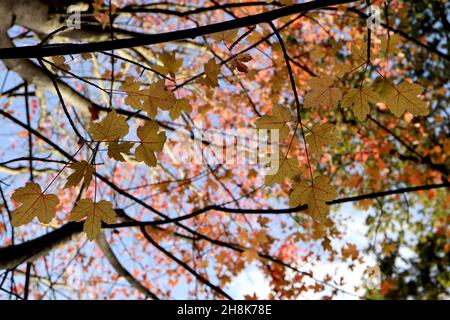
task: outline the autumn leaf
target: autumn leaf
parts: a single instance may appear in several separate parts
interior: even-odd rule
[[[85,53],[81,53],[81,56],[83,60],[91,60],[93,57],[92,53],[88,52],[83,52]]]
[[[393,34],[388,37],[387,35],[381,38],[381,50],[385,52],[387,54],[397,54],[401,52],[401,51],[398,47],[398,46],[401,42],[401,36],[397,34]]]
[[[227,42],[225,43],[231,42],[236,38],[238,31],[238,29],[231,29],[233,30],[229,30],[215,33],[209,36],[217,42],[222,42],[220,41]]]
[[[375,104],[383,100],[372,88],[368,87],[362,87],[360,88],[354,88],[350,89],[344,96],[342,100],[342,106],[345,107],[351,108],[358,120],[363,121],[366,117],[369,112],[369,103]]]
[[[172,120],[176,120],[180,116],[183,111],[187,113],[190,113],[192,110],[192,108],[190,104],[189,99],[185,98],[181,98],[176,100],[175,104],[171,110],[170,108],[169,115]]]
[[[269,242],[269,240],[267,236],[267,232],[264,230],[259,230],[254,232],[254,237],[253,241],[255,244],[262,245]]]
[[[449,157],[450,157],[450,138],[445,138],[444,142],[443,143],[444,154]]]
[[[218,76],[220,72],[220,64],[216,63],[214,58],[209,59],[204,65],[204,69],[205,77],[202,78],[198,81],[212,88],[217,87],[218,85]]]
[[[279,136],[281,140],[289,135],[290,129],[287,123],[293,120],[294,118],[291,113],[291,112],[288,108],[278,105],[274,105],[272,111],[272,115],[265,115],[260,118],[256,120],[256,127],[262,129],[279,129]]]
[[[60,201],[55,194],[43,195],[40,185],[35,183],[29,182],[23,187],[19,188],[12,194],[11,199],[23,204],[14,210],[12,214],[11,224],[16,227],[31,222],[35,216],[37,217],[41,223],[47,224],[53,219],[56,213],[56,207]]]
[[[367,46],[365,43],[360,46],[352,46],[351,51],[351,56],[352,60],[356,66],[359,66],[364,64],[367,63],[368,58],[367,55]]]
[[[312,217],[322,223],[326,221],[329,210],[329,208],[326,202],[335,199],[337,194],[336,190],[329,183],[329,178],[325,176],[319,176],[313,179],[313,183],[298,182],[294,182],[292,191],[289,198],[291,207],[295,207],[306,204],[308,208],[305,212]]]
[[[94,16],[97,21],[101,24],[103,30],[104,29],[110,24],[110,22],[109,15],[101,12],[94,12]]]
[[[342,248],[341,251],[343,258],[346,259],[351,258],[351,260],[355,260],[358,258],[359,254],[359,252],[356,245],[354,244],[347,244],[347,246]]]
[[[125,99],[125,103],[135,109],[141,110],[142,106],[143,95],[140,92],[141,83],[139,82],[135,82],[133,77],[129,76],[127,77],[126,77],[124,82],[121,84],[120,88],[123,92],[127,93],[127,97]]]
[[[150,118],[154,119],[157,114],[158,108],[165,110],[171,109],[176,103],[176,99],[173,93],[165,88],[165,80],[158,80],[158,81],[150,85],[150,87],[141,91],[144,96],[144,98],[142,106],[142,110],[146,112]]]
[[[252,56],[249,54],[241,54],[235,58],[230,62],[230,66],[231,70],[237,69],[237,70],[241,72],[246,73],[249,71],[247,66],[245,64],[246,62],[250,62],[252,60]]]
[[[176,59],[176,54],[174,53],[170,53],[165,51],[159,55],[159,59],[162,63],[164,65],[152,65],[153,69],[161,74],[165,75],[170,74],[170,75],[173,79],[178,70],[182,67],[183,63],[183,59]]]
[[[83,229],[87,236],[89,240],[95,239],[98,234],[101,230],[101,223],[102,221],[108,224],[112,224],[116,222],[116,214],[111,203],[103,200],[99,202],[95,203],[90,199],[82,199],[77,202],[75,207],[70,214],[69,221],[80,221],[85,218],[86,219],[83,225]]]
[[[254,261],[259,259],[259,255],[257,250],[253,248],[248,248],[250,249],[247,249],[242,252],[242,256],[250,263]]]
[[[119,143],[118,141],[114,141],[108,144],[108,153],[107,153],[110,158],[123,162],[126,161],[122,155],[122,153],[125,154],[129,154],[130,150],[133,146],[134,144],[131,142],[125,142]]]
[[[393,243],[388,243],[385,241],[383,241],[381,245],[382,247],[382,253],[387,256],[389,256],[394,252],[397,250],[396,244],[392,242]]]
[[[166,140],[166,135],[164,131],[159,132],[159,127],[156,121],[150,120],[144,126],[140,126],[137,130],[137,134],[141,142],[139,146],[136,149],[135,154],[137,161],[141,162],[144,161],[148,166],[152,167],[156,166],[156,158],[154,152],[162,151],[164,144]]]
[[[116,111],[112,110],[103,120],[97,123],[92,123],[88,131],[92,134],[93,139],[97,141],[104,141],[109,142],[117,140],[122,138],[128,134],[129,128],[125,116],[117,115]]]
[[[333,69],[333,74],[340,78],[351,71],[351,66],[348,64],[336,64]]]
[[[310,130],[309,134],[306,135],[305,139],[309,146],[312,151],[316,153],[320,153],[323,145],[332,145],[337,143],[340,141],[335,132],[335,128],[332,124],[328,123],[322,124],[314,124]]]
[[[417,84],[413,84],[408,82],[404,82],[394,87],[392,86],[388,89],[385,97],[385,101],[388,106],[390,110],[396,117],[400,117],[406,110],[417,116],[422,115],[427,115],[429,111],[427,102],[423,101],[419,96],[423,92],[423,87]]]
[[[70,71],[70,65],[66,64],[66,60],[64,56],[55,56],[51,58],[51,59],[54,65],[51,65],[52,70],[55,72],[56,72],[60,71],[64,73]]]
[[[319,109],[319,107],[326,109],[331,109],[336,108],[342,96],[341,89],[333,87],[335,82],[331,77],[326,76],[322,78],[314,77],[309,80],[308,84],[311,88],[311,91],[305,96],[304,103],[304,107],[307,108]]]
[[[380,277],[381,272],[379,267],[375,265],[376,266],[369,266],[364,270],[363,274],[367,275],[368,278],[372,280],[375,280]]]
[[[288,158],[282,153],[280,153],[279,160],[279,167],[277,172],[273,175],[265,175],[265,184],[268,186],[272,185],[276,183],[280,183],[284,182],[288,178],[292,178],[298,175],[300,175],[301,171],[299,165],[298,160],[294,158]]]
[[[68,188],[73,186],[77,186],[81,181],[84,177],[84,188],[88,188],[92,179],[93,173],[95,171],[93,166],[91,164],[84,160],[77,162],[69,165],[68,167],[71,169],[75,170],[72,174],[68,176],[67,181],[64,187],[64,188]]]

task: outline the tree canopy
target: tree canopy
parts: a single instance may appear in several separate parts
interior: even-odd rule
[[[335,0],[226,1],[64,0],[4,0],[0,2],[1,109],[0,186],[0,297],[20,299],[264,299],[345,298],[368,299],[447,299],[450,294],[450,195],[449,34],[448,1],[357,1]],[[245,272],[262,277],[261,284],[242,285]]]

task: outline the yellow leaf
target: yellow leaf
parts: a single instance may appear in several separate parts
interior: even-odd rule
[[[172,120],[176,120],[181,114],[183,111],[189,113],[192,111],[192,108],[187,98],[180,98],[182,99],[177,99],[173,108],[169,110],[169,115]]]
[[[139,82],[135,82],[133,77],[129,76],[130,77],[126,77],[125,81],[121,84],[120,88],[123,92],[127,93],[127,97],[125,99],[125,103],[135,109],[141,110],[143,97],[141,93],[140,94],[140,89],[141,83]]]
[[[122,154],[129,154],[130,150],[133,146],[134,144],[130,142],[126,142],[120,143],[117,141],[115,141],[108,144],[108,156],[113,159],[123,162],[126,161],[123,157]]]
[[[176,103],[176,99],[173,93],[165,88],[165,80],[158,80],[158,81],[150,85],[150,87],[141,91],[144,96],[143,104],[141,109],[147,113],[149,117],[154,119],[157,114],[158,108],[165,110],[171,109]]]
[[[154,152],[162,151],[164,144],[166,140],[166,135],[164,131],[158,133],[159,129],[158,124],[154,121],[150,119],[144,126],[140,126],[137,130],[137,134],[141,142],[139,146],[136,148],[135,155],[138,162],[144,161],[148,166],[152,167],[156,166],[156,158]]]
[[[356,245],[354,244],[347,244],[347,247],[342,247],[341,249],[342,255],[344,259],[351,258],[352,260],[356,260],[358,258],[359,254],[359,252]]]
[[[87,189],[89,186],[92,179],[93,171],[94,173],[94,168],[91,164],[84,160],[82,160],[82,161],[74,163],[68,166],[71,169],[75,170],[72,174],[68,176],[67,181],[64,187],[65,188],[76,186],[80,183],[83,178],[84,178],[84,187]]]
[[[305,212],[312,217],[322,223],[326,221],[329,212],[329,208],[326,202],[335,199],[337,195],[336,191],[329,183],[328,177],[323,176],[319,176],[313,179],[313,183],[298,182],[294,182],[293,189],[290,195],[290,206],[295,207],[306,204],[308,208]]]
[[[290,129],[287,123],[293,120],[294,118],[288,108],[278,105],[274,105],[272,112],[272,115],[265,115],[260,118],[256,120],[256,127],[262,129],[279,129],[279,136],[281,140],[289,135]]]
[[[231,42],[235,39],[236,35],[237,37],[238,29],[231,29],[233,30],[229,30],[216,33],[210,35],[211,38],[218,42],[224,41],[225,42]]]
[[[339,142],[339,140],[336,134],[335,129],[333,125],[329,123],[322,124],[314,124],[310,131],[309,135],[306,135],[305,139],[309,146],[312,151],[316,153],[320,153],[321,151],[322,145],[330,145],[335,144]]]
[[[383,240],[382,247],[382,251],[384,255],[389,256],[394,252],[397,250],[396,245],[395,243],[389,243],[389,244],[384,241]]]
[[[413,84],[408,82],[403,82],[397,86],[393,87],[391,86],[386,94],[385,101],[388,106],[390,110],[396,117],[400,117],[406,110],[417,116],[421,115],[425,115],[429,112],[427,103],[418,97],[423,91],[423,87],[417,84]]]
[[[204,65],[204,69],[205,77],[201,78],[199,82],[209,86],[213,88],[218,86],[218,74],[219,76],[221,65],[216,63],[214,58],[209,59]]]
[[[279,160],[280,165],[277,172],[273,175],[265,175],[265,184],[268,186],[272,185],[276,183],[280,183],[284,182],[286,178],[293,178],[301,173],[299,166],[298,160],[293,158],[287,158],[284,154],[280,153]]]
[[[389,37],[389,39],[387,35],[383,37],[381,37],[381,50],[388,54],[397,54],[401,52],[400,48],[399,50],[397,45],[401,43],[401,36],[397,34],[393,34]]]
[[[367,46],[365,43],[360,46],[361,47],[356,46],[352,46],[351,51],[351,57],[353,62],[358,66],[362,65],[366,63],[368,59],[367,58]]]
[[[158,72],[164,75],[170,74],[174,79],[176,73],[181,67],[183,63],[183,59],[176,59],[176,55],[175,53],[171,53],[164,51],[163,53],[159,55],[159,59],[162,63],[163,65],[162,66],[158,65],[152,65],[152,68]]]
[[[82,199],[77,202],[75,207],[72,211],[69,220],[72,221],[80,221],[86,217],[83,228],[89,240],[93,240],[98,234],[101,230],[101,223],[102,221],[108,224],[112,224],[116,222],[116,212],[114,211],[111,203],[103,200],[99,202],[95,203],[90,199]]]
[[[258,250],[252,249],[254,248],[250,248],[248,249],[247,249],[242,252],[242,256],[247,259],[250,264],[253,260],[257,260],[259,259],[259,255],[257,251]]]
[[[43,195],[40,185],[33,183],[26,183],[25,187],[19,188],[14,192],[11,198],[14,201],[22,203],[23,204],[13,211],[12,215],[11,224],[14,226],[19,226],[30,222],[34,217],[38,217],[40,222],[46,224],[52,220],[56,213],[56,207],[60,201],[55,194]]]
[[[319,46],[315,46],[315,47],[312,51],[310,55],[316,60],[320,60],[321,59],[325,56],[326,56],[326,53],[322,46],[318,45]]]
[[[351,108],[357,119],[361,121],[364,120],[369,112],[369,103],[375,104],[383,100],[381,98],[371,87],[364,87],[360,88],[353,88],[348,91],[344,96],[342,102],[342,106]]]
[[[338,103],[342,96],[341,89],[333,87],[335,81],[331,78],[327,76],[321,78],[315,77],[311,79],[308,83],[312,90],[305,96],[304,103],[304,108],[313,108],[317,109],[321,107],[325,109],[331,109],[337,107]]]
[[[261,245],[269,242],[269,240],[267,236],[267,232],[264,230],[254,231],[254,242],[255,242],[259,245]]]
[[[350,65],[346,64],[335,64],[333,68],[333,74],[340,78],[342,77],[350,71],[351,71],[351,69]]]
[[[102,141],[111,142],[123,138],[128,133],[129,129],[125,116],[117,115],[116,111],[112,110],[103,120],[97,123],[92,123],[88,131],[92,134],[94,140],[98,141]]]

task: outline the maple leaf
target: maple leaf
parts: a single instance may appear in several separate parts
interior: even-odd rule
[[[401,42],[401,36],[397,34],[394,34],[389,37],[386,35],[385,37],[381,37],[381,50],[385,52],[387,54],[397,54],[401,52],[401,51],[398,47],[398,46]]]
[[[67,181],[64,187],[64,188],[68,188],[73,186],[77,186],[81,181],[84,177],[84,188],[88,188],[92,179],[93,173],[95,171],[93,166],[91,164],[84,160],[80,161],[67,166],[71,169],[75,170],[72,174],[68,176]]]
[[[165,81],[161,79],[154,83],[147,89],[142,90],[141,92],[144,96],[143,104],[141,109],[146,112],[150,118],[154,119],[157,114],[158,108],[165,110],[171,109],[176,103],[176,99],[173,93],[165,88]]]
[[[152,167],[156,166],[156,158],[154,152],[162,151],[164,144],[166,140],[166,135],[164,131],[159,132],[159,127],[156,121],[150,120],[144,126],[140,126],[137,130],[137,134],[141,142],[139,146],[136,149],[135,154],[137,161],[141,162],[144,161],[148,166]]]
[[[241,54],[235,58],[230,62],[230,66],[231,70],[237,69],[239,71],[244,73],[248,73],[248,68],[244,63],[248,62],[252,60],[252,56],[249,54]]]
[[[336,64],[333,68],[333,75],[334,73],[337,77],[342,78],[343,76],[351,71],[351,66],[348,64]]]
[[[380,285],[380,293],[383,295],[387,295],[391,289],[396,288],[396,281],[391,279],[385,279],[387,280],[383,280]]]
[[[153,69],[161,74],[165,75],[170,74],[171,77],[174,78],[177,71],[182,67],[183,63],[183,59],[176,59],[176,55],[177,54],[164,51],[159,56],[159,60],[161,61],[163,65],[152,65]]]
[[[214,58],[209,59],[204,65],[204,69],[205,77],[202,78],[198,81],[212,88],[217,87],[218,85],[218,74],[219,76],[221,65],[216,63]]]
[[[135,109],[141,110],[139,109],[143,108],[141,107],[143,98],[142,94],[140,92],[141,83],[139,82],[135,82],[133,77],[129,76],[125,78],[125,81],[120,85],[119,89],[127,93],[127,97],[125,99],[125,103]]]
[[[319,176],[314,178],[312,184],[303,182],[295,182],[293,186],[293,190],[290,195],[290,207],[296,207],[304,204],[308,205],[308,209],[305,212],[312,217],[322,223],[326,221],[329,210],[329,208],[326,202],[335,199],[337,195],[336,191],[329,183],[329,178],[325,176]]]
[[[231,29],[233,30],[229,30],[215,33],[209,36],[213,39],[218,42],[224,41],[225,42],[231,42],[235,39],[236,35],[237,37],[238,29]]]
[[[51,65],[52,70],[55,72],[61,71],[61,72],[65,73],[69,71],[70,71],[70,65],[66,64],[66,60],[64,56],[55,56],[51,58],[51,59],[54,65]]]
[[[351,57],[353,62],[358,66],[367,63],[367,46],[365,43],[360,46],[352,46],[351,51]]]
[[[390,110],[396,117],[400,117],[406,110],[417,116],[421,115],[425,115],[429,112],[427,103],[418,97],[423,91],[423,87],[417,84],[407,82],[403,82],[395,87],[392,86],[388,89],[385,97],[385,101],[388,106]]]
[[[299,166],[298,160],[293,158],[288,158],[282,153],[280,153],[279,160],[280,165],[277,172],[273,175],[265,175],[265,184],[268,186],[272,185],[276,183],[282,183],[287,178],[293,178],[301,173]]]
[[[291,112],[288,108],[278,105],[274,105],[272,111],[272,115],[265,115],[260,118],[256,120],[256,127],[262,129],[279,129],[279,135],[280,139],[287,137],[289,135],[290,129],[287,123],[293,120],[294,118],[291,113]]]
[[[250,249],[246,249],[242,252],[242,256],[247,259],[250,264],[253,260],[258,260],[259,258],[259,256],[258,251],[253,248],[248,248]]]
[[[15,190],[11,197],[12,200],[22,203],[22,205],[15,209],[12,214],[11,224],[14,226],[19,226],[28,223],[33,220],[34,217],[37,217],[41,223],[49,223],[54,217],[56,213],[56,207],[60,201],[55,194],[43,195],[40,185],[35,183],[29,182],[25,186]]]
[[[342,255],[344,259],[351,258],[351,260],[355,260],[358,258],[359,252],[356,245],[354,244],[347,244],[347,247],[341,249]]]
[[[125,154],[129,154],[131,148],[133,147],[134,143],[130,142],[126,142],[120,143],[118,141],[114,141],[108,144],[108,153],[107,153],[110,158],[123,162],[126,161],[122,155],[122,153]]]
[[[358,120],[363,121],[366,117],[369,112],[369,103],[375,104],[383,100],[372,88],[368,87],[363,87],[361,88],[354,88],[350,89],[344,96],[342,100],[342,106],[351,108]]]
[[[325,123],[323,124],[314,124],[312,128],[310,129],[310,133],[306,135],[305,139],[309,146],[312,151],[316,153],[320,153],[322,145],[330,145],[338,143],[340,141],[336,134],[335,129],[333,125],[329,123]]]
[[[172,120],[176,120],[180,116],[183,111],[189,113],[192,111],[192,108],[189,102],[189,99],[185,98],[181,98],[176,100],[175,104],[171,110],[170,108],[169,115]]]
[[[397,250],[396,244],[394,243],[388,243],[385,241],[383,241],[382,246],[382,252],[387,256],[391,256],[391,254]]]
[[[69,221],[80,221],[85,218],[86,219],[83,225],[83,229],[87,235],[88,239],[91,240],[95,239],[95,238],[101,230],[101,223],[102,221],[108,224],[112,224],[116,222],[116,214],[111,203],[107,201],[103,200],[99,202],[95,203],[90,199],[82,199],[77,202],[75,207],[70,214]]]
[[[259,230],[254,232],[254,242],[259,245],[264,244],[269,242],[269,240],[267,236],[267,232],[264,230]]]
[[[309,80],[307,84],[311,87],[311,91],[305,96],[304,101],[304,108],[316,108],[322,107],[326,109],[332,109],[337,107],[338,103],[342,96],[341,89],[333,87],[335,81],[331,78],[327,76],[322,78],[314,77]]]
[[[128,134],[129,128],[125,116],[117,115],[116,111],[112,110],[103,120],[97,123],[92,123],[88,131],[92,134],[93,139],[97,141],[104,141],[109,142],[117,140],[123,137]]]

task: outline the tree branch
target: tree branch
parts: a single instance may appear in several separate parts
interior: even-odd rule
[[[0,49],[0,59],[37,58],[48,56],[52,56],[74,54],[78,54],[86,52],[94,52],[111,50],[156,44],[197,37],[219,32],[255,25],[261,23],[267,22],[290,15],[322,8],[330,6],[356,2],[355,0],[317,0],[304,3],[288,6],[258,14],[223,22],[192,28],[164,33],[145,35],[138,37],[108,41],[104,41],[81,44],[57,44],[42,46],[27,46],[21,47]]]
[[[144,286],[135,278],[132,275],[128,270],[126,270],[120,262],[107,241],[104,232],[102,232],[97,236],[96,241],[99,247],[106,258],[117,273],[124,278],[134,288],[146,296],[155,300],[159,300],[158,296],[152,292]]]

